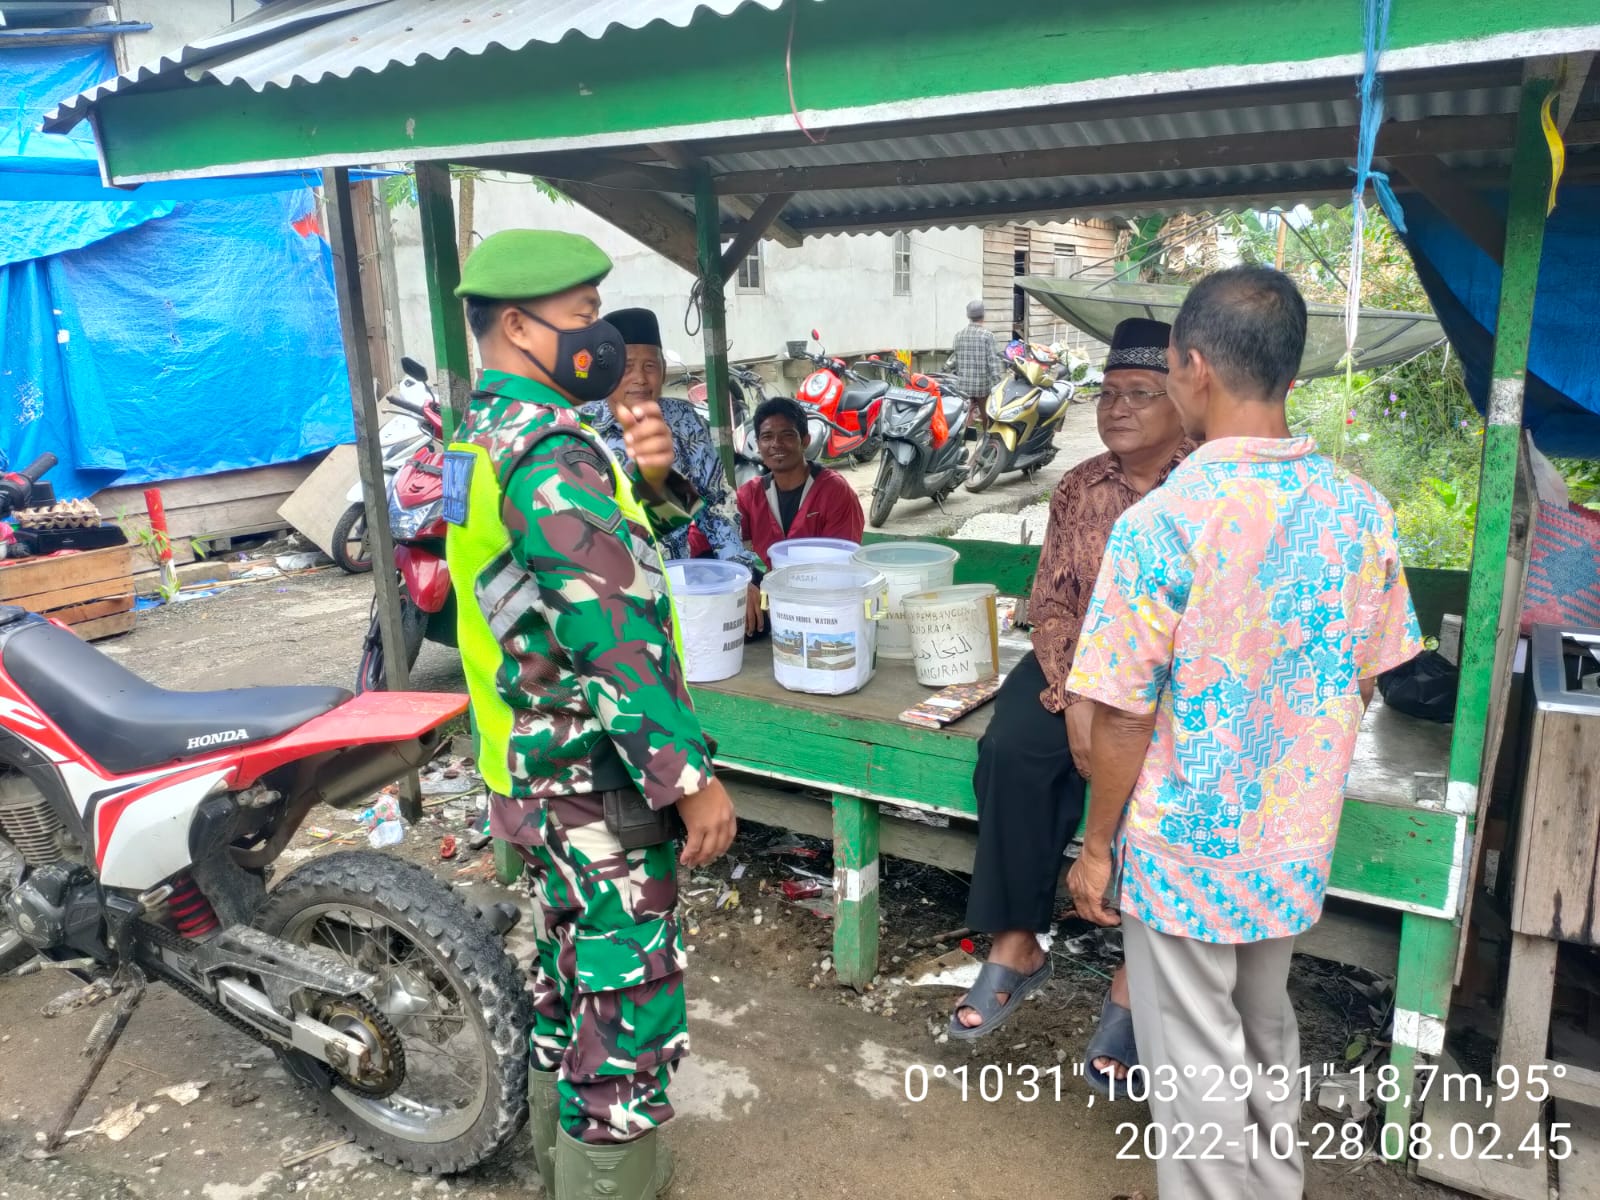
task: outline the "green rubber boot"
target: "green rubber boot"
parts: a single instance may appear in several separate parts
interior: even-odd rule
[[[673,1177],[674,1161],[655,1130],[624,1144],[590,1145],[578,1141],[562,1130],[558,1130],[556,1142],[556,1200],[651,1200],[666,1190]]]
[[[558,1071],[542,1071],[530,1068],[528,1089],[530,1121],[535,1158],[547,1198],[555,1197],[555,1155],[559,1100],[557,1089]]]

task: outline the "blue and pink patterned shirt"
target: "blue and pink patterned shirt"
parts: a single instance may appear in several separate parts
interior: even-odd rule
[[[1371,487],[1315,452],[1312,440],[1229,438],[1204,444],[1173,471],[1166,483],[1120,517],[1112,531],[1067,685],[1068,690],[1125,711],[1157,716],[1152,741],[1129,803],[1119,844],[1120,908],[1160,932],[1215,943],[1242,943],[1297,935],[1320,917],[1342,808],[1343,792],[1364,707],[1357,684],[1420,653],[1421,641],[1399,557],[1393,512]]]

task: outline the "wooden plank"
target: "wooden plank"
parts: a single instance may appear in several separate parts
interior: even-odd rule
[[[355,446],[343,445],[334,448],[296,491],[281,502],[276,510],[277,515],[324,552],[331,555],[334,528],[350,504],[348,497],[352,487],[359,479]]]
[[[1516,932],[1591,945],[1600,944],[1597,910],[1600,903],[1600,768],[1595,751],[1592,719],[1563,712],[1538,710],[1533,721],[1529,764],[1521,807],[1514,896],[1510,923]]]
[[[839,982],[860,989],[870,984],[877,970],[879,933],[879,841],[880,813],[875,802],[840,793],[833,798],[834,819],[833,824],[835,879],[834,964]]]
[[[1557,1163],[1558,1191],[1563,1200],[1600,1200],[1600,1108],[1562,1099],[1553,1108],[1554,1121],[1566,1125],[1573,1151],[1571,1157]]]
[[[1415,1165],[1419,1177],[1489,1200],[1549,1200],[1548,1161],[1520,1155],[1508,1162],[1474,1154],[1450,1154],[1451,1132],[1464,1126],[1475,1131],[1485,1122],[1483,1105],[1457,1094],[1445,1095],[1442,1083],[1445,1077],[1460,1077],[1463,1067],[1448,1053],[1440,1057],[1439,1076],[1424,1107],[1421,1130],[1427,1133],[1432,1154],[1416,1156]],[[1521,1131],[1514,1137],[1508,1129],[1501,1138],[1513,1147],[1520,1141]],[[1410,1135],[1409,1126],[1400,1126]]]
[[[1382,905],[1403,906],[1436,914],[1455,909],[1454,889],[1458,878],[1455,856],[1465,818],[1437,810],[1363,801],[1346,795],[1329,883],[1336,894]]]
[[[1551,1095],[1575,1105],[1588,1106],[1600,1106],[1600,1071],[1568,1063],[1549,1060]]]
[[[694,221],[682,208],[654,194],[616,190],[583,183],[564,183],[561,190],[578,204],[613,224],[692,275],[700,275],[696,252],[696,233]]]
[[[160,488],[169,520],[178,512],[242,498],[288,494],[296,489],[322,458],[318,454],[296,462],[159,482],[106,488],[89,498],[109,520],[121,513],[132,518],[147,515],[143,492],[150,487]]]
[[[85,641],[91,641],[128,632],[134,628],[136,620],[135,612],[129,611],[119,614],[100,618],[73,626],[73,632]]]
[[[724,281],[735,273],[741,261],[764,236],[792,197],[792,193],[775,193],[764,197],[733,235],[731,241],[721,254],[719,278]]]
[[[74,625],[123,612],[132,611],[136,599],[130,581],[129,590],[122,594],[82,600],[44,611],[50,618],[69,625]]]
[[[1391,912],[1364,907],[1359,911],[1326,909],[1314,927],[1295,938],[1294,952],[1387,975],[1395,971],[1399,956],[1400,925]]]
[[[101,585],[101,596],[107,591],[106,584],[127,580],[131,573],[132,547],[124,545],[60,556],[7,562],[0,569],[0,601],[16,603],[29,608],[29,600],[78,586]],[[86,599],[97,598],[91,595],[80,597]]]
[[[1529,1065],[1547,1061],[1551,1007],[1557,958],[1557,942],[1513,931],[1496,1066],[1512,1066],[1525,1077]],[[1524,1088],[1514,1096],[1498,1095],[1493,1117],[1505,1130],[1525,1131],[1541,1118],[1542,1102],[1531,1099]]]

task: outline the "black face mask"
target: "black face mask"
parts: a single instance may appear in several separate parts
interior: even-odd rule
[[[585,327],[569,330],[560,329],[524,308],[518,307],[519,313],[557,333],[557,346],[554,366],[547,365],[526,349],[521,352],[553,381],[556,387],[577,400],[587,402],[606,398],[616,389],[625,372],[625,343],[620,333],[609,322],[598,320]]]

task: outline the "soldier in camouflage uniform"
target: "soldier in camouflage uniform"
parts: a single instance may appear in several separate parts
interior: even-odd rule
[[[690,520],[694,490],[672,471],[672,438],[654,404],[631,405],[618,412],[634,474],[626,475],[601,440],[580,421],[577,404],[609,395],[620,377],[624,347],[614,328],[599,319],[599,284],[612,264],[592,241],[573,235],[519,229],[482,241],[464,264],[460,289],[485,369],[444,469],[448,559],[461,599],[460,639],[483,775],[491,790],[491,832],[515,845],[530,869],[536,900],[535,1019],[530,1097],[536,1154],[547,1192],[562,1200],[594,1197],[643,1200],[667,1186],[672,1165],[655,1131],[673,1115],[666,1087],[688,1044],[673,842],[670,826],[651,815],[677,813],[684,829],[683,863],[697,866],[725,853],[736,827],[731,802],[712,772],[710,749],[687,695],[667,588],[652,535]],[[658,828],[637,834],[619,814]]]

